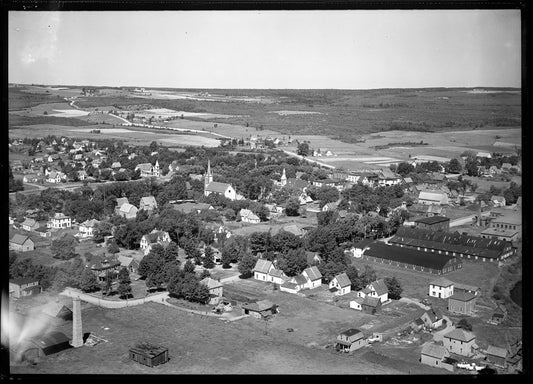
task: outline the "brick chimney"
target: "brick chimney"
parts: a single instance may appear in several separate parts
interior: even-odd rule
[[[81,304],[79,298],[73,298],[73,334],[71,344],[75,348],[83,346],[82,320],[81,315]]]

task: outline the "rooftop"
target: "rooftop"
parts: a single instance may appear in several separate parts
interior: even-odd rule
[[[421,223],[430,225],[443,222],[449,222],[450,220],[449,218],[442,216],[433,216],[431,217],[426,217],[414,220],[417,223]]]
[[[148,343],[143,342],[135,345],[134,347],[130,348],[130,351],[132,351],[152,358],[158,356],[163,353],[169,350],[168,349],[168,348],[162,346],[158,346]]]
[[[444,335],[444,337],[461,341],[467,342],[471,340],[476,338],[476,337],[473,333],[459,329],[455,329],[450,332]]]

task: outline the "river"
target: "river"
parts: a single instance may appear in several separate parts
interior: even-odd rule
[[[521,307],[522,307],[522,281],[518,281],[515,285],[511,290],[510,292],[510,296],[513,301],[514,302]]]

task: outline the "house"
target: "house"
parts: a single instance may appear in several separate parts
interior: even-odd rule
[[[94,236],[94,232],[93,232],[96,226],[100,221],[99,221],[95,219],[91,219],[85,221],[79,225],[79,233],[80,237],[85,238],[92,237]]]
[[[47,224],[47,228],[63,229],[72,227],[72,221],[70,217],[63,214],[63,213],[59,212],[54,215]]]
[[[334,277],[329,283],[329,287],[330,291],[334,293],[335,295],[340,296],[344,295],[350,292],[351,290],[351,282],[349,278],[346,273],[342,273]]]
[[[140,199],[139,207],[139,211],[140,210],[152,211],[157,208],[157,203],[154,196],[145,196]]]
[[[131,219],[136,217],[138,210],[136,207],[131,204],[127,203],[123,204],[122,204],[116,213],[117,214],[127,219]]]
[[[423,345],[421,353],[420,362],[427,365],[434,367],[447,369],[449,371],[453,372],[454,366],[452,363],[446,361],[446,359],[450,357],[450,352],[443,346],[436,344],[432,342],[428,342]]]
[[[82,181],[86,179],[87,179],[88,175],[86,171],[84,170],[79,170],[78,172],[77,170],[78,179]]]
[[[388,302],[388,289],[383,279],[379,279],[367,285],[364,290],[358,292],[358,296],[363,298],[367,296],[380,299],[382,303]]]
[[[478,153],[477,151],[476,157],[479,158],[486,158],[490,159],[492,156],[489,152],[485,152],[479,151]]]
[[[306,253],[307,264],[310,266],[316,265],[321,263],[323,261],[322,259],[317,252],[313,252],[308,251],[304,252]]]
[[[171,241],[171,239],[168,232],[155,229],[148,234],[143,235],[140,241],[140,249],[144,251],[144,255],[146,255],[150,252],[152,244],[159,244],[163,246],[168,245]]]
[[[448,352],[460,355],[469,357],[474,354],[474,349],[477,349],[476,340],[476,336],[472,333],[459,328],[451,331],[443,336],[443,343]]]
[[[27,231],[33,231],[39,228],[40,226],[40,224],[35,220],[31,218],[25,218],[24,222],[22,222],[21,226],[23,227],[21,228]]]
[[[104,282],[109,277],[112,281],[118,274],[118,272],[121,267],[121,263],[113,257],[104,257],[97,257],[89,266],[97,278],[99,282]]]
[[[133,347],[129,349],[129,358],[134,361],[147,366],[152,367],[168,362],[169,358],[168,352],[168,348],[160,346],[153,345],[148,343],[139,343]]]
[[[476,299],[476,295],[472,293],[463,291],[455,291],[453,295],[448,298],[448,305],[447,309],[449,312],[468,316],[472,316],[475,311]]]
[[[480,287],[459,283],[454,283],[454,293],[459,292],[470,293],[476,296],[479,296],[481,291]]]
[[[43,226],[36,229],[35,232],[39,234],[40,236],[45,238],[47,237],[51,237],[52,233],[51,229],[46,227],[47,226]]]
[[[66,175],[64,173],[57,171],[51,171],[48,175],[46,179],[47,182],[52,183],[62,183],[60,182],[64,179],[66,179]]]
[[[434,216],[426,217],[414,220],[415,224],[417,228],[425,229],[435,231],[448,231],[450,227],[450,219],[444,216],[432,215]]]
[[[363,252],[367,249],[368,245],[372,244],[375,240],[370,238],[368,239],[364,239],[360,241],[355,244],[350,248],[345,250],[344,252],[350,256],[357,258],[361,258],[363,254]]]
[[[423,322],[425,326],[431,329],[436,329],[442,326],[443,322],[443,315],[438,309],[432,308],[431,309],[423,313],[420,318]]]
[[[502,310],[502,308],[498,306],[494,311],[491,318],[491,322],[494,324],[499,324],[504,321],[506,317],[506,313]]]
[[[427,217],[438,216],[445,216],[446,214],[446,208],[443,207],[439,205],[428,205],[427,209],[426,214]]]
[[[418,201],[419,204],[429,205],[433,204],[438,205],[444,205],[448,204],[448,197],[446,193],[438,191],[432,190],[424,190],[419,192]]]
[[[281,270],[276,269],[273,263],[267,260],[262,259],[258,259],[252,271],[255,279],[261,281],[268,282],[272,282],[276,284],[284,284],[288,278]]]
[[[284,208],[275,204],[264,204],[265,208],[267,208],[268,212],[268,219],[271,219],[277,217],[282,214]]]
[[[260,223],[260,218],[250,210],[246,209],[241,209],[239,212],[239,216],[241,217],[241,221],[247,223],[256,224]]]
[[[115,209],[116,211],[124,204],[129,202],[127,197],[119,197],[121,198],[116,198],[116,205]]]
[[[380,310],[382,303],[380,298],[373,297],[369,295],[366,295],[363,300],[362,304],[361,305],[362,311],[363,311],[369,314],[374,314]]]
[[[358,297],[353,300],[351,300],[349,305],[350,307],[350,308],[362,311],[362,305],[365,299],[361,297]]]
[[[252,316],[259,319],[276,314],[279,312],[277,305],[268,300],[261,300],[254,303],[246,303],[242,305],[243,314]]]
[[[512,168],[512,164],[510,163],[505,162],[503,163],[502,164],[501,169],[504,170],[508,170]]]
[[[368,340],[360,330],[351,328],[341,333],[337,336],[336,341],[335,350],[348,353],[359,349],[363,347],[368,344]]]
[[[168,166],[169,170],[169,173],[176,172],[179,170],[179,162],[177,160],[173,160]]]
[[[31,251],[35,249],[35,245],[31,238],[27,236],[19,234],[15,234],[9,241],[9,249],[12,250],[16,251],[23,252]]]
[[[142,163],[138,164],[135,168],[135,171],[139,170],[140,172],[140,176],[143,177],[159,177],[160,175],[160,170],[158,161],[156,160],[155,166],[150,163]]]
[[[316,266],[312,266],[307,268],[302,272],[302,275],[306,278],[307,282],[306,284],[306,288],[312,289],[321,286],[322,275]]]
[[[506,200],[504,196],[493,195],[492,197],[491,195],[490,201],[494,207],[505,207],[506,203]]]
[[[338,210],[337,209],[338,204],[334,202],[332,202],[325,204],[322,208],[322,212],[334,211]]]
[[[505,368],[506,366],[506,360],[508,352],[505,348],[497,347],[491,345],[490,344],[485,352],[486,360],[491,363],[498,367]]]
[[[32,278],[17,278],[9,280],[9,298],[18,298],[38,294],[42,292],[42,288],[39,284],[39,280]]]
[[[113,162],[111,165],[112,170],[113,169],[120,168],[122,167],[120,162],[116,161],[117,162]]]
[[[437,279],[430,282],[429,285],[429,296],[445,299],[453,295],[454,291],[454,283],[451,281],[443,277]]]
[[[117,259],[120,263],[120,267],[124,267],[127,269],[129,273],[137,273],[139,265],[139,261],[138,263],[134,258],[121,255],[117,257]]]
[[[218,304],[222,298],[223,294],[223,286],[221,282],[208,277],[207,277],[200,281],[200,284],[204,285],[208,288],[210,296],[209,304],[214,305]]]
[[[420,318],[416,318],[418,319],[413,320],[409,325],[413,331],[418,332],[423,329],[424,325],[424,321]]]

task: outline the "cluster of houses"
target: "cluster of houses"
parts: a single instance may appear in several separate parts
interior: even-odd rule
[[[138,211],[143,210],[147,211],[149,214],[153,212],[158,207],[157,202],[154,196],[145,196],[140,199],[139,208],[132,204],[130,204],[127,197],[121,197],[116,199],[115,214],[116,214],[127,219],[132,219],[136,217]]]

